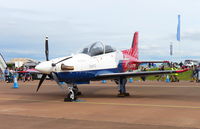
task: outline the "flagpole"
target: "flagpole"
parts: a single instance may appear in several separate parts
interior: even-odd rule
[[[181,49],[181,41],[178,42],[179,55],[179,62],[181,62],[181,56],[182,58]]]
[[[172,63],[173,60],[173,42],[170,42],[170,59]]]

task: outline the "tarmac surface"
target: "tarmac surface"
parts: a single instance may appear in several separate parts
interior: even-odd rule
[[[58,87],[54,81],[46,80],[41,87],[37,94],[36,91],[38,81],[26,82],[19,82],[19,88],[17,89],[12,88],[13,84],[11,84],[0,82],[0,129],[75,129],[79,128],[84,129],[120,129],[122,128],[129,129],[189,129],[200,128],[200,83],[189,82],[171,83],[159,82],[153,81],[128,83],[127,90],[132,96],[121,98],[116,97],[118,90],[116,85],[112,82],[108,82],[104,84],[100,82],[94,82],[89,85],[82,85],[78,87],[84,95],[79,97],[80,102],[63,102],[67,90]]]

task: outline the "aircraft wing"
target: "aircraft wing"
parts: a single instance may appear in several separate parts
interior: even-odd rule
[[[171,63],[168,61],[139,61],[139,63]]]
[[[135,77],[144,76],[155,75],[168,74],[177,73],[181,73],[189,70],[190,69],[185,69],[183,70],[173,70],[157,71],[147,71],[131,72],[115,73],[100,74],[96,76],[96,79],[100,80],[104,80],[105,78],[105,80],[110,79],[117,79],[121,77],[126,77],[124,78],[131,77]]]

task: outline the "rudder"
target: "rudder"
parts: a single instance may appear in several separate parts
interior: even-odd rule
[[[133,56],[134,58],[138,59],[138,34],[140,33],[136,32],[135,31],[133,38],[132,44],[129,55]]]
[[[128,55],[138,60],[138,32],[135,32],[133,38],[132,44],[130,49],[125,50],[121,51],[124,53],[122,54]]]

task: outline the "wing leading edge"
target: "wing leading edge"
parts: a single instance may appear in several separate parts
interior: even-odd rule
[[[132,72],[128,72],[118,73],[114,73],[100,74],[96,76],[96,80],[97,79],[101,80],[106,79],[104,80],[109,79],[117,79],[121,77],[127,78],[128,77],[133,77],[144,76],[155,75],[166,74],[181,73],[189,70],[190,69],[186,69],[182,70],[173,70],[157,71],[148,71]]]

